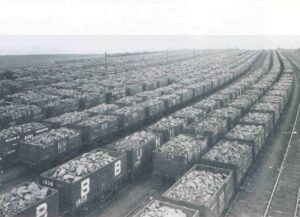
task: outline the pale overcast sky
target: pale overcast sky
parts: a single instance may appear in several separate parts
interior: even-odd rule
[[[300,35],[299,23],[300,19],[300,0],[295,0],[0,0],[0,38],[0,54],[27,53],[79,52],[83,53],[94,52],[99,52],[103,50],[115,50],[116,47],[107,46],[111,43],[103,43],[103,38],[93,39],[91,43],[89,37],[79,37],[71,39],[67,37],[12,37],[11,35],[139,35],[221,35],[250,35],[270,36],[274,35],[289,36],[295,36]],[[160,49],[181,47],[177,44],[159,45],[157,41],[148,39],[150,45],[141,47],[144,41],[135,45],[133,40],[126,39],[127,47],[123,44],[122,50],[131,49],[136,50],[150,48],[153,43],[153,49]],[[300,45],[296,36],[294,44],[288,37],[280,37],[263,45],[267,47],[281,46],[296,47]],[[262,47],[262,41],[255,42],[253,46]],[[77,44],[78,48],[71,48]],[[192,43],[188,46],[181,45],[188,48]],[[232,43],[227,46],[234,46]],[[183,41],[175,41],[178,43]]]

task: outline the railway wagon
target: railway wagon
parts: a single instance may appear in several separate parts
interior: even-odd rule
[[[98,115],[86,119],[78,123],[77,123],[70,125],[70,128],[78,130],[83,133],[82,134],[82,140],[84,145],[99,145],[99,142],[106,139],[110,137],[116,133],[119,132],[119,128],[120,120],[118,117],[110,115]]]
[[[133,178],[137,174],[144,168],[151,165],[152,153],[156,146],[157,139],[158,139],[156,135],[150,132],[143,131],[139,131],[134,133],[135,134],[130,135],[104,147],[106,149],[112,150],[123,153],[127,153],[127,170],[129,175]]]
[[[197,136],[189,134],[180,134],[160,147],[153,151],[153,173],[158,176],[176,180],[182,176],[188,170],[195,164],[199,162],[200,157],[205,153],[208,147],[208,143],[207,138],[201,136]]]
[[[132,96],[138,93],[143,91],[143,85],[141,84],[135,83],[131,83],[133,84],[126,85],[125,91],[127,96]]]
[[[59,198],[58,191],[52,188],[41,186],[33,182],[25,182],[11,189],[0,195],[0,216],[11,217],[59,217]]]
[[[142,217],[150,215],[165,217],[171,216],[175,216],[194,217],[200,217],[199,215],[199,211],[185,207],[157,200],[152,200],[147,204],[137,213],[132,217]]]
[[[80,131],[63,128],[52,130],[33,137],[31,139],[25,140],[20,143],[18,157],[20,161],[31,166],[37,166],[54,161],[59,160],[69,155],[78,150],[82,147],[82,135]]]
[[[274,125],[273,119],[274,121],[273,115],[272,113],[264,112],[249,112],[248,114],[241,119],[239,123],[244,124],[248,124],[261,125],[264,127],[265,135],[265,139],[267,139],[272,132]]]
[[[165,104],[162,100],[154,99],[150,99],[140,104],[145,108],[145,111],[146,121],[150,122],[157,119],[165,114],[166,110]]]
[[[194,209],[198,210],[201,217],[218,217],[222,216],[229,205],[234,196],[235,192],[233,172],[232,171],[200,164],[196,164],[181,178],[173,185],[162,195],[165,201],[181,206],[185,206]],[[200,194],[204,196],[199,197],[195,196]]]
[[[196,135],[201,135],[208,138],[208,146],[210,147],[214,145],[228,130],[228,122],[226,118],[220,117],[207,117],[201,121],[196,122],[184,128],[184,132],[189,133]]]
[[[84,154],[70,161],[48,171],[40,175],[39,180],[40,184],[49,187],[59,190],[59,195],[60,211],[63,212],[77,211],[81,206],[96,199],[105,197],[105,194],[113,190],[127,178],[127,159],[126,154],[99,148]]]
[[[218,167],[233,171],[234,173],[235,186],[235,190],[238,191],[248,171],[251,166],[254,159],[254,152],[253,145],[250,143],[234,141],[226,140],[221,140],[201,158],[201,164],[208,165],[215,167]]]
[[[145,99],[135,96],[127,96],[125,97],[124,97],[118,100],[113,102],[113,104],[114,104],[122,108],[123,107],[127,107],[134,106],[145,101]]]
[[[184,120],[183,120],[179,118],[175,118],[171,116],[170,116],[166,118],[163,118],[157,122],[148,127],[147,130],[154,133],[160,133],[162,137],[160,143],[160,144],[164,144],[164,143],[178,135],[183,132],[183,130]]]
[[[274,85],[272,89],[265,95],[268,96],[276,96],[283,97],[284,101],[284,106],[288,103],[289,99],[289,95],[290,97],[288,90],[289,89],[276,89],[278,88],[274,89],[274,87],[277,85]]]
[[[146,119],[146,114],[145,109],[146,108],[141,105],[137,105],[129,107],[124,107],[120,109],[110,112],[107,113],[110,115],[111,115],[115,116],[119,118],[119,127],[121,131],[129,131],[129,130],[137,127],[143,125]]]
[[[242,109],[231,107],[225,107],[221,109],[219,109],[214,111],[210,116],[215,117],[222,117],[227,119],[228,125],[228,129],[231,129],[237,122],[240,119],[242,111],[240,110]]]
[[[193,99],[193,91],[190,89],[179,89],[177,90],[173,93],[177,95],[181,97],[180,98],[181,104],[185,104],[189,102]]]
[[[250,89],[245,91],[245,95],[255,96],[257,99],[257,101],[253,102],[256,103],[260,97],[261,98],[264,94],[264,91],[261,89]]]
[[[229,107],[237,108],[241,110],[241,114],[242,116],[246,114],[252,106],[253,105],[253,101],[248,97],[252,97],[248,95],[244,95],[237,97],[237,98],[228,104],[228,108]]]
[[[193,98],[195,99],[203,96],[205,91],[205,86],[203,84],[199,83],[194,83],[196,84],[192,84],[186,87],[186,89],[188,89],[192,90],[193,94]]]
[[[283,111],[285,107],[285,101],[284,97],[280,96],[263,96],[261,100],[262,102],[271,103],[278,104],[279,106],[279,113],[281,114]]]
[[[230,101],[230,96],[226,94],[217,93],[213,95],[208,98],[209,99],[217,101],[221,107],[223,107],[227,105]]]
[[[30,122],[37,122],[43,119],[45,117],[44,116],[41,109],[37,106],[33,105],[7,105],[3,106],[0,106],[0,130],[3,129],[9,128],[9,127]]]
[[[126,96],[126,91],[125,87],[116,87],[111,89],[110,89],[106,91],[106,101],[107,103],[111,103]]]
[[[230,101],[236,98],[240,95],[240,90],[238,89],[236,89],[229,87],[227,88],[226,88],[220,91],[220,94],[227,95],[228,95]]]
[[[255,155],[255,159],[257,155],[258,154],[265,143],[265,136],[264,127],[260,125],[248,124],[238,124],[231,130],[225,135],[225,138],[229,140],[241,142],[249,142],[253,144],[253,146]]]
[[[196,121],[203,119],[205,116],[206,115],[204,111],[200,109],[197,109],[191,106],[181,109],[173,114],[171,115],[175,118],[179,118],[184,120],[184,125],[186,126],[191,124]]]
[[[280,111],[279,104],[271,103],[261,102],[256,104],[251,108],[251,110],[249,111],[256,112],[265,112],[272,113],[273,115],[273,121],[274,125],[276,125],[280,117]]]
[[[203,110],[207,114],[219,108],[220,108],[220,103],[221,102],[210,99],[205,99],[198,102],[191,106],[195,107],[194,108]]]
[[[168,111],[166,112],[170,112],[173,111],[177,108],[182,105],[181,97],[179,95],[173,94],[168,94],[158,97],[158,99],[164,102],[166,110]]]
[[[19,148],[20,142],[24,140],[28,140],[33,137],[45,132],[49,131],[49,128],[43,124],[35,122],[30,123],[17,126],[14,126],[4,130],[0,131],[0,156],[2,159],[3,166],[10,166],[8,165],[16,162],[18,158]]]

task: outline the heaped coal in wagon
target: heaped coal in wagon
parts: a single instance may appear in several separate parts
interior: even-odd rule
[[[36,214],[43,215],[47,215],[48,211],[49,211],[50,216],[58,215],[58,202],[56,197],[56,206],[54,200],[48,207],[47,202],[47,197],[54,194],[57,196],[57,192],[53,189],[46,187],[38,185],[34,182],[29,183],[25,183],[18,186],[5,193],[0,195],[0,217],[27,216],[35,216]]]
[[[96,152],[91,152],[84,154],[80,157],[58,167],[55,170],[50,176],[50,178],[67,182],[71,183],[81,179],[87,175],[107,165],[112,162],[116,159],[114,156],[109,155],[109,153],[108,153],[100,151]]]
[[[133,217],[197,217],[199,214],[197,210],[191,209],[185,207],[177,206],[173,204],[168,203],[156,200],[153,200],[148,204],[140,211]]]

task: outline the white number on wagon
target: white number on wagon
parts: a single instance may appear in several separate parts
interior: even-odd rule
[[[48,207],[46,203],[43,203],[37,207],[36,210],[36,217],[47,217],[48,215],[47,209]]]
[[[118,176],[121,172],[121,160],[120,160],[116,162],[115,165],[115,176]]]

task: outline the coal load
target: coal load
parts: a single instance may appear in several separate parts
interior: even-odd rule
[[[52,179],[54,179],[66,182],[71,183],[75,182],[103,167],[116,160],[116,157],[112,156],[105,152],[101,151],[96,151],[98,152],[92,152],[86,153],[81,156],[80,157],[70,161],[56,168],[53,172],[49,177]]]
[[[241,109],[243,115],[247,113],[253,104],[253,101],[247,97],[243,97],[243,96],[234,100],[228,104],[229,107],[233,107],[236,108]],[[246,94],[245,96],[247,96]]]
[[[232,100],[236,98],[240,93],[240,90],[239,90],[228,88],[225,89],[220,91],[219,93],[223,95],[228,95],[230,100]]]
[[[280,115],[279,109],[279,104],[263,102],[259,102],[261,103],[258,103],[251,108],[251,111],[256,112],[268,112],[273,114],[273,122],[275,126],[276,124],[279,119]]]
[[[231,171],[219,168],[208,166],[196,164],[181,178],[162,195],[169,202],[173,203],[177,205],[186,206],[194,209],[199,210],[200,216],[208,217],[209,216],[221,216],[226,208],[229,204],[234,194],[234,183],[233,176]]]
[[[44,93],[36,93],[32,91],[26,91],[24,92],[16,93],[12,95],[7,96],[5,100],[11,102],[15,103],[13,104],[33,105],[40,106],[59,99],[61,98],[59,96],[51,95]]]
[[[170,178],[175,180],[182,176],[192,166],[199,161],[200,157],[205,153],[208,147],[207,138],[186,134],[180,134],[155,150],[153,153],[153,170],[154,174],[158,175],[158,176]]]
[[[179,96],[180,96],[181,102],[182,103],[186,103],[192,100],[193,98],[193,91],[189,89],[180,89],[178,90],[177,90],[173,93],[175,94]]]
[[[217,174],[207,171],[192,171],[180,179],[179,182],[166,193],[165,196],[170,198],[183,200],[185,201],[203,205],[207,204],[212,197],[221,187],[225,182],[227,176],[223,174]]]
[[[240,123],[247,124],[254,124],[261,125],[264,127],[265,135],[265,139],[267,139],[271,132],[272,132],[274,124],[273,121],[273,115],[272,113],[262,112],[249,112],[245,117],[241,119]]]
[[[203,110],[194,108],[195,107],[188,107],[181,109],[173,114],[172,116],[176,118],[180,118],[184,120],[185,122],[185,126],[188,125],[189,125],[194,122],[200,120],[205,117],[205,112]]]
[[[252,143],[254,147],[255,155],[256,156],[263,146],[265,141],[265,136],[264,127],[259,125],[242,124],[238,124],[231,130],[226,134],[225,138],[231,140],[245,142],[250,142]]]
[[[114,104],[100,104],[100,105],[93,107],[89,109],[85,110],[85,112],[91,116],[99,115],[103,115],[108,113],[109,112],[114,111],[120,108],[118,107],[120,106],[118,106]]]
[[[245,175],[250,167],[253,160],[253,152],[252,145],[249,143],[234,141],[225,140],[221,140],[218,144],[208,151],[202,158],[201,163],[204,164],[231,170],[235,171],[234,172],[236,187],[237,188],[239,187]]]
[[[226,118],[220,117],[207,117],[200,121],[195,123],[185,128],[185,132],[191,133],[197,135],[201,135],[207,137],[208,137],[209,146],[210,146],[214,145],[219,138],[227,132],[228,128],[228,122]]]
[[[48,124],[53,128],[58,128],[68,126],[68,125],[76,123],[81,121],[87,118],[88,116],[89,115],[85,112],[79,112],[75,111],[77,112],[66,113],[60,116],[44,120],[45,125],[46,124]]]
[[[285,101],[284,97],[280,96],[264,96],[264,98],[263,96],[261,100],[262,102],[271,103],[278,104],[279,106],[279,112],[282,113],[285,107]]]
[[[212,100],[214,100],[218,102],[221,107],[222,105],[222,107],[227,105],[230,100],[230,96],[229,95],[221,94],[215,94],[211,96],[207,99]]]
[[[124,131],[127,131],[138,126],[142,125],[146,119],[145,109],[144,107],[140,105],[135,105],[137,106],[126,107],[110,112],[107,113],[109,114],[118,117],[120,122],[120,129]]]
[[[151,121],[160,117],[164,114],[166,110],[165,103],[163,101],[156,99],[150,99],[140,104],[145,108],[145,110],[146,120]]]
[[[157,98],[158,99],[164,102],[165,104],[165,106],[168,111],[172,111],[181,105],[181,97],[179,95],[173,94],[166,94],[168,95],[164,95]]]
[[[228,127],[231,128],[235,125],[241,116],[241,110],[237,108],[231,107],[224,107],[226,108],[219,109],[214,111],[211,115],[213,117],[222,117],[227,119],[228,123]]]
[[[119,131],[119,121],[118,117],[110,115],[96,115],[98,116],[93,116],[71,126],[72,128],[77,129],[81,131],[83,136],[83,143],[87,145],[100,145],[96,143],[100,142],[100,140],[104,140],[109,138]]]
[[[143,86],[144,85],[135,83],[133,84],[126,85],[125,91],[127,96],[132,96],[138,93],[143,91]]]
[[[157,91],[144,91],[146,92],[141,92],[135,95],[136,96],[143,99],[144,100],[154,99],[161,96],[161,95],[162,94]]]
[[[201,100],[201,101],[193,105],[194,108],[203,110],[206,112],[204,113],[209,113],[219,108],[220,106],[219,102],[216,101],[211,99],[204,99],[206,100]]]
[[[163,135],[163,141],[161,141],[161,145],[162,144],[173,138],[179,134],[183,131],[184,120],[170,116],[169,117],[163,118],[157,122],[151,125],[148,129],[150,132],[155,132],[164,134]]]
[[[36,216],[36,214],[42,214],[50,217],[54,217],[58,216],[58,193],[53,189],[46,187],[38,185],[34,182],[30,183],[24,183],[20,185],[1,195],[0,196],[0,217],[11,217],[16,216],[25,217]]]
[[[107,101],[108,103],[112,103],[112,102],[122,98],[126,96],[126,91],[125,87],[118,87],[116,88],[115,88],[107,90]]]
[[[127,107],[136,105],[144,101],[142,98],[134,96],[127,96],[125,97],[124,97],[114,102],[114,104],[115,104],[121,107]]]
[[[150,160],[151,160],[152,155],[152,151],[155,149],[156,145],[156,139],[157,139],[156,135],[150,132],[143,131],[139,131],[132,134],[122,139],[117,141],[112,144],[105,147],[105,148],[114,150],[122,153],[126,153],[127,155],[127,167],[128,171],[132,176],[133,174],[134,173],[139,172],[142,167],[147,166],[144,164]]]
[[[204,94],[204,85],[203,85],[200,83],[194,83],[196,84],[191,84],[185,88],[192,90],[193,92],[193,98],[197,98],[203,96]]]
[[[87,91],[89,92],[84,92],[79,94],[78,96],[79,104],[79,109],[87,109],[98,105],[106,102],[107,98],[106,94],[103,92],[91,92]]]
[[[263,96],[264,92],[262,89],[252,89],[250,90],[246,90],[244,95],[251,95],[249,96],[253,95],[257,97],[257,98],[261,98],[259,97]]]
[[[64,128],[60,128],[58,129],[52,130],[48,132],[43,133],[20,143],[19,152],[19,157],[22,162],[27,163],[31,165],[38,165],[52,160],[56,160],[65,155],[68,154],[82,146],[82,139],[80,131]]]
[[[284,91],[287,93],[288,99],[293,91],[292,90],[293,85],[290,80],[281,80],[280,78],[279,82],[276,83],[272,88],[270,92],[275,91]]]
[[[286,102],[287,104],[289,98],[289,94],[288,90],[282,89],[273,89],[275,90],[271,90],[265,95],[268,96],[278,96],[283,97],[284,101],[284,105],[286,105]]]
[[[184,207],[178,206],[168,203],[155,200],[154,200],[150,202],[145,206],[136,214],[135,213],[134,217],[198,217],[199,215],[198,211]]]

